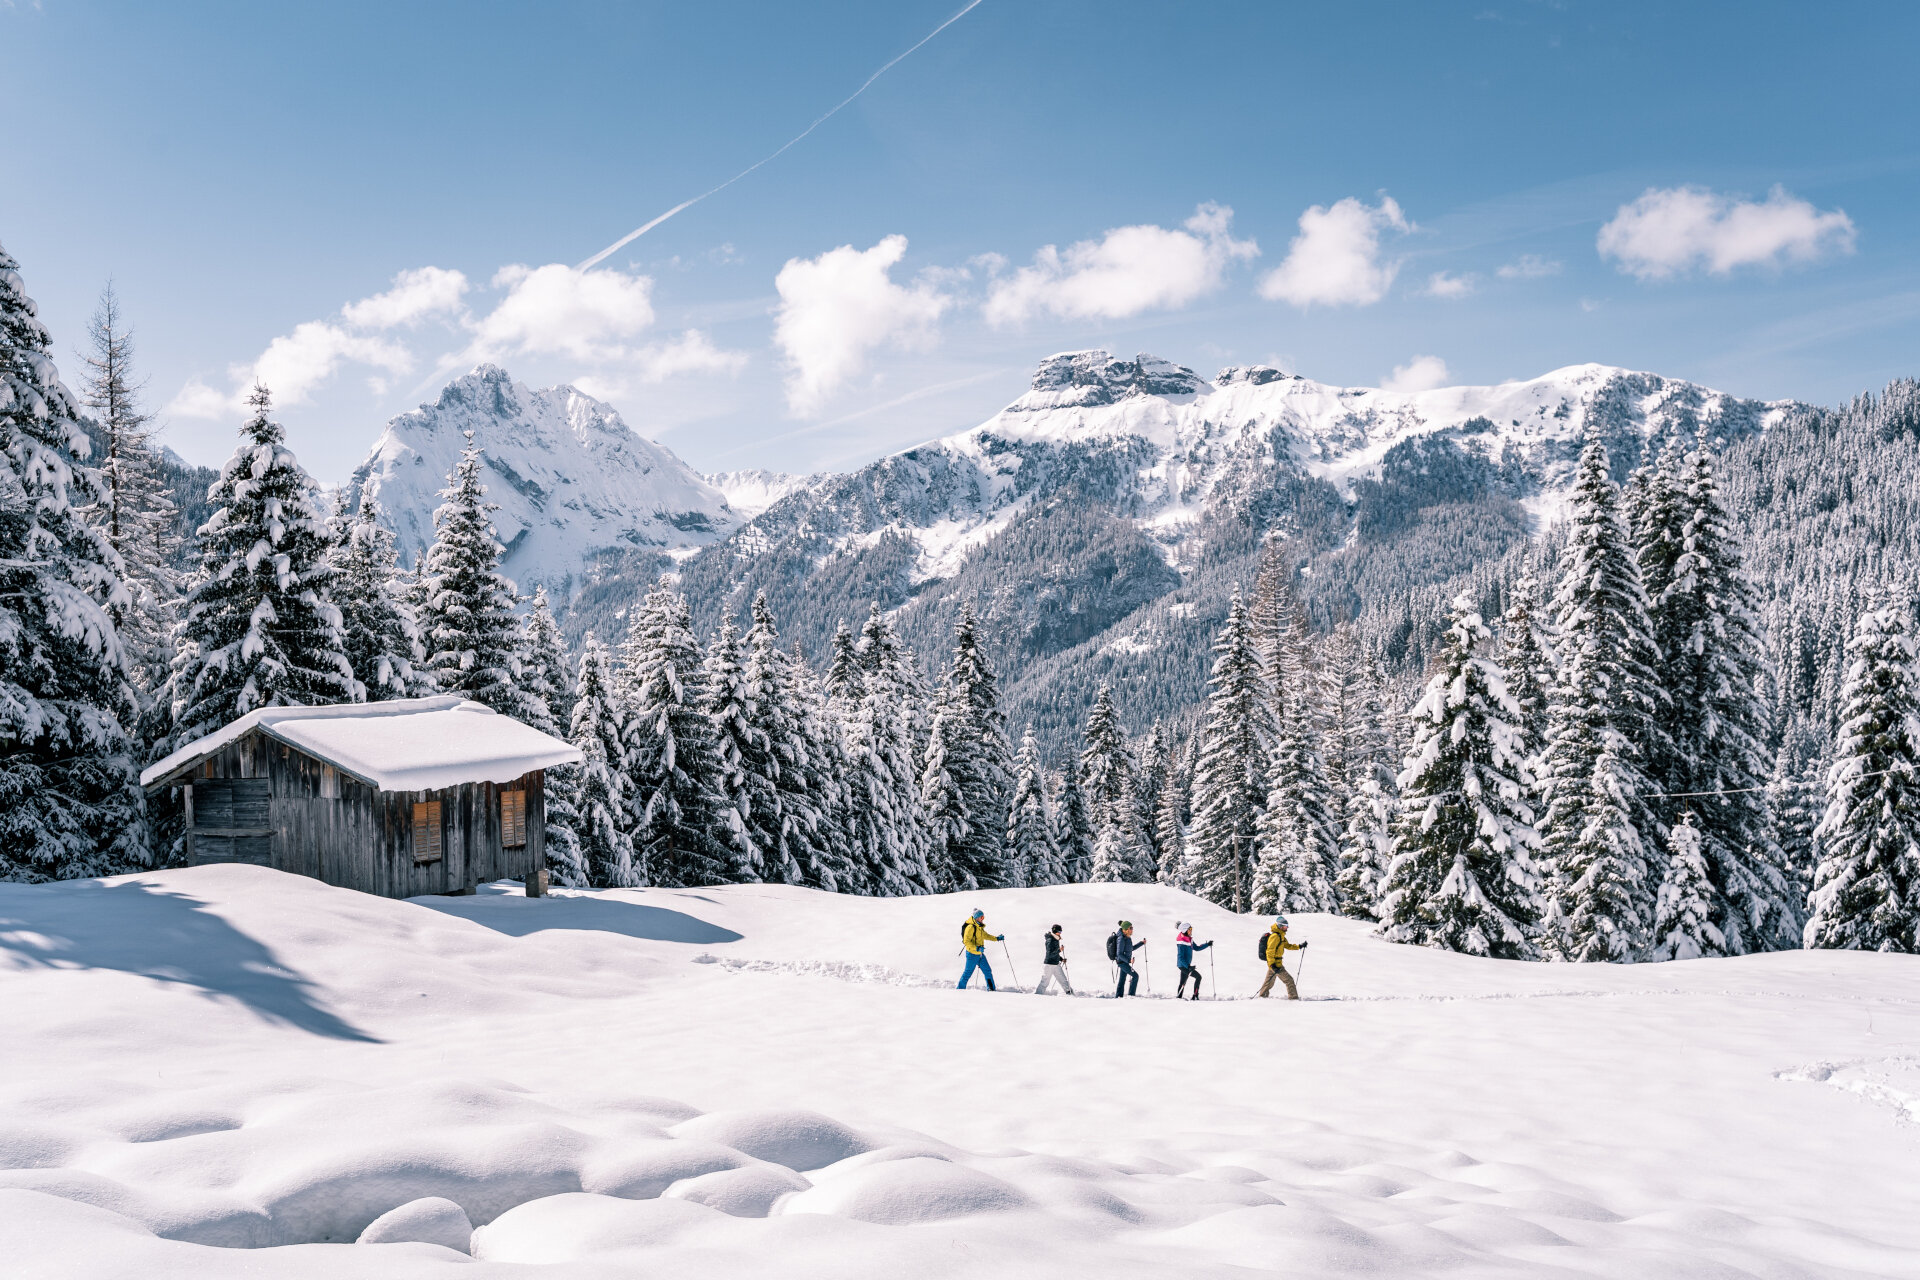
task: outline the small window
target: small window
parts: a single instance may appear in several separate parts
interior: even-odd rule
[[[413,845],[416,864],[424,864],[440,860],[443,856],[442,813],[441,801],[417,802],[413,805]]]
[[[527,842],[526,817],[526,793],[524,788],[500,791],[502,844],[504,848],[524,848]]]

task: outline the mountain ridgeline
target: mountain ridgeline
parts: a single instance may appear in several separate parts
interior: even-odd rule
[[[1563,502],[1582,441],[1597,434],[1623,479],[1669,434],[1733,445],[1802,412],[1799,406],[1742,400],[1685,382],[1595,365],[1570,367],[1528,382],[1412,393],[1332,387],[1264,366],[1228,368],[1212,381],[1151,355],[1124,360],[1098,351],[1061,354],[1041,362],[1028,392],[980,427],[880,459],[852,473],[814,477],[678,566],[701,629],[742,613],[761,591],[806,652],[821,653],[841,620],[857,623],[871,600],[894,612],[900,636],[925,658],[943,654],[962,603],[976,609],[982,642],[1003,677],[1009,723],[1034,724],[1042,742],[1063,743],[1075,735],[1100,684],[1109,684],[1130,729],[1186,715],[1203,700],[1211,644],[1234,588],[1252,582],[1263,543],[1281,537],[1301,570],[1299,596],[1320,628],[1351,619],[1395,671],[1418,673],[1445,632],[1448,601],[1463,588],[1495,607],[1544,521]],[[583,600],[573,626],[608,628],[610,619]]]

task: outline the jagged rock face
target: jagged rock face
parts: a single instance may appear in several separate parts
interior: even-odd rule
[[[355,504],[362,490],[373,493],[397,534],[404,563],[433,540],[432,514],[470,430],[484,454],[489,501],[499,504],[494,526],[507,551],[503,569],[525,592],[542,583],[563,594],[591,557],[607,548],[671,551],[717,541],[741,522],[723,494],[667,449],[632,432],[612,407],[568,385],[531,390],[494,365],[483,365],[446,386],[437,401],[394,418],[349,485],[347,500]]]

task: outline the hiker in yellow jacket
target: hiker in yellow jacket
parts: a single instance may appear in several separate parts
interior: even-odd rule
[[[1282,915],[1276,917],[1265,940],[1265,954],[1268,965],[1267,974],[1257,993],[1259,997],[1267,997],[1277,977],[1285,986],[1289,999],[1298,1000],[1299,996],[1293,977],[1284,967],[1284,954],[1290,950],[1303,950],[1308,943],[1292,944],[1286,937],[1287,919]]]
[[[1002,941],[1004,936],[989,933],[985,928],[983,911],[976,909],[962,928],[962,938],[965,955],[965,968],[957,987],[965,989],[976,968],[983,974],[989,991],[997,991],[992,972],[984,952],[984,941]]]

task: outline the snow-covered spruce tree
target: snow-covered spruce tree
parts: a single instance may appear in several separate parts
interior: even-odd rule
[[[799,713],[796,680],[787,654],[780,649],[778,632],[763,592],[752,603],[752,626],[746,637],[742,690],[746,732],[739,741],[747,805],[744,813],[750,840],[761,856],[760,878],[777,883],[808,884],[808,865],[820,840],[821,809],[815,793],[810,788],[812,764]]]
[[[1391,765],[1386,716],[1383,707],[1383,678],[1376,660],[1370,656],[1364,660],[1353,718],[1354,726],[1346,748],[1346,766],[1349,783],[1343,805],[1339,872],[1335,882],[1341,913],[1357,919],[1375,919],[1391,854],[1390,826],[1397,806],[1396,772]]]
[[[1516,724],[1518,713],[1497,663],[1479,655],[1491,638],[1468,594],[1457,597],[1439,664],[1413,714],[1414,743],[1400,780],[1400,811],[1393,827],[1394,850],[1380,906],[1381,932],[1388,940],[1505,959],[1537,959],[1532,933],[1540,913],[1539,880],[1532,856],[1537,843],[1527,794],[1529,778]]]
[[[1110,813],[1103,816],[1095,843],[1088,880],[1093,883],[1123,883],[1132,879],[1133,856],[1128,847],[1125,826]]]
[[[847,758],[845,840],[866,892],[886,897],[928,893],[935,887],[928,865],[929,833],[919,794],[919,773],[910,717],[916,677],[885,616],[873,605],[856,649],[858,698],[843,709]]]
[[[273,706],[306,706],[360,701],[365,696],[346,653],[341,613],[332,598],[335,578],[324,524],[313,482],[284,443],[284,429],[271,419],[268,389],[256,385],[249,400],[253,414],[241,430],[241,443],[209,492],[214,514],[200,530],[201,562],[192,579],[183,616],[176,629],[174,665],[170,680],[174,730],[166,750],[199,738],[256,709]]]
[[[1196,864],[1197,892],[1236,912],[1248,910],[1252,886],[1253,858],[1257,843],[1257,823],[1265,799],[1267,758],[1274,732],[1266,673],[1249,628],[1246,609],[1236,591],[1225,623],[1216,637],[1207,711],[1190,801],[1193,817],[1188,839]]]
[[[729,846],[739,879],[750,882],[764,879],[763,863],[750,820],[753,804],[746,763],[748,757],[764,755],[755,727],[749,722],[745,667],[738,628],[731,617],[726,617],[706,651],[702,684],[703,708],[712,729],[714,766],[713,787],[719,807],[716,835]]]
[[[1120,794],[1109,808],[1109,819],[1120,828],[1127,861],[1126,880],[1135,883],[1154,883],[1158,868],[1150,828],[1137,794],[1135,775],[1130,772],[1122,778]]]
[[[143,724],[154,733],[164,733],[170,708],[160,707],[158,718],[144,718],[144,713],[155,707],[170,670],[172,626],[184,578],[175,566],[184,542],[176,530],[177,507],[161,476],[150,420],[139,404],[140,382],[133,370],[133,336],[109,282],[89,325],[80,399],[91,412],[104,444],[95,451],[103,490],[88,514],[120,558],[128,598],[124,605],[109,605],[135,687],[142,700]]]
[[[554,617],[545,586],[536,587],[523,629],[522,646],[524,681],[527,689],[547,710],[552,729],[538,723],[535,727],[563,736],[571,722],[574,694],[573,663],[564,638]]]
[[[1537,585],[1531,575],[1524,575],[1510,587],[1507,608],[1501,623],[1499,662],[1518,715],[1515,723],[1524,756],[1530,761],[1536,761],[1544,749],[1553,675],[1552,661],[1542,618]]]
[[[731,883],[742,876],[723,838],[724,813],[714,785],[717,774],[711,723],[703,709],[702,656],[692,631],[687,603],[663,577],[634,609],[614,686],[623,711],[627,791],[636,862],[644,866],[649,883],[667,888]]]
[[[1780,849],[1782,869],[1803,900],[1811,890],[1819,856],[1815,834],[1825,809],[1824,764],[1819,756],[1811,754],[1801,763],[1790,743],[1781,746],[1768,787],[1768,808],[1774,822],[1775,842]]]
[[[129,724],[139,710],[112,615],[133,605],[109,538],[82,514],[103,497],[103,478],[85,462],[90,446],[48,351],[50,343],[11,257],[0,248],[0,880],[36,881],[110,874],[146,864],[145,825]]]
[[[1769,664],[1738,542],[1731,530],[1709,455],[1697,450],[1683,460],[1665,463],[1680,468],[1671,485],[1681,514],[1677,553],[1668,567],[1661,555],[1667,544],[1664,530],[1642,550],[1641,560],[1663,570],[1665,579],[1651,607],[1656,637],[1663,649],[1659,672],[1668,695],[1658,739],[1664,748],[1655,779],[1666,793],[1690,797],[1665,803],[1689,806],[1697,816],[1700,842],[1712,885],[1713,924],[1727,954],[1796,947],[1805,921],[1774,835],[1764,789],[1772,768],[1767,748]]]
[[[1093,816],[1079,777],[1077,760],[1069,752],[1062,768],[1060,782],[1054,805],[1054,843],[1060,854],[1065,883],[1083,883],[1091,880],[1094,856],[1095,826]]]
[[[1015,763],[1015,781],[1008,823],[1009,858],[1020,885],[1045,886],[1064,882],[1064,870],[1054,843],[1044,790],[1039,747],[1030,725],[1023,736]]]
[[[963,605],[956,627],[953,659],[936,701],[921,789],[922,802],[929,813],[933,836],[932,861],[938,882],[946,890],[1000,887],[1006,883],[1005,826],[1011,782],[1011,753],[998,703],[997,679],[980,647],[972,605]]]
[[[548,847],[554,875],[564,884],[600,887],[632,887],[652,883],[645,862],[638,857],[631,833],[632,822],[625,740],[625,713],[617,694],[611,655],[591,631],[583,642],[569,739],[585,758],[566,779],[571,793],[566,800],[574,812],[573,832],[578,865],[564,865]]]
[[[401,597],[395,536],[380,523],[378,504],[371,494],[363,493],[356,517],[342,522],[330,552],[334,576],[332,596],[341,614],[345,654],[369,702],[414,697],[434,692],[435,683],[424,668],[424,655],[418,623]],[[551,732],[550,722],[535,726]]]
[[[1158,853],[1155,881],[1175,888],[1187,889],[1187,825],[1185,784],[1177,770],[1171,770],[1162,785],[1155,815],[1155,842]]]
[[[1269,760],[1265,809],[1258,827],[1260,835],[1256,858],[1254,910],[1338,911],[1336,883],[1339,872],[1339,831],[1315,726],[1315,692],[1305,672],[1297,669],[1292,677],[1293,689],[1280,700],[1283,710]]]
[[[485,501],[486,488],[480,483],[481,450],[467,431],[465,449],[441,496],[447,501],[434,512],[435,538],[424,560],[422,588],[426,603],[420,619],[429,668],[442,690],[487,705],[496,712],[532,724],[550,714],[525,685],[521,627],[515,611],[517,588],[497,570],[504,549],[498,541],[489,515],[498,506]]]
[[[1843,721],[1828,778],[1828,806],[1815,836],[1821,850],[1804,938],[1806,947],[1920,953],[1920,746],[1914,739],[1920,701],[1916,694],[1915,651],[1909,603],[1900,593],[1864,613],[1848,646],[1850,662],[1844,689]]]
[[[847,782],[850,767],[843,725],[832,715],[823,679],[809,666],[797,642],[787,655],[799,740],[805,751],[799,771],[784,782],[817,808],[819,819],[813,830],[804,832],[803,868],[807,885],[835,892],[870,893],[864,866],[851,855],[848,836],[852,826],[851,795]]]
[[[1119,797],[1123,783],[1133,774],[1133,764],[1124,729],[1120,725],[1112,700],[1110,687],[1103,682],[1099,687],[1084,731],[1079,773],[1081,784],[1091,805],[1102,813]]]
[[[1560,585],[1553,603],[1559,650],[1541,789],[1546,811],[1540,827],[1550,885],[1543,939],[1554,954],[1575,961],[1627,961],[1637,958],[1648,940],[1656,886],[1664,869],[1663,831],[1647,797],[1657,790],[1642,772],[1642,761],[1666,750],[1655,719],[1662,697],[1642,586],[1604,445],[1595,439],[1585,445],[1577,469],[1567,546],[1562,552]]]
[[[829,665],[826,676],[827,689],[830,696],[844,703],[854,701],[859,695],[863,674],[857,640],[843,619],[839,624],[831,641]]]
[[[1712,881],[1699,828],[1693,824],[1693,813],[1684,811],[1669,833],[1667,868],[1658,893],[1652,942],[1647,956],[1655,960],[1680,960],[1728,954],[1726,942],[1713,918],[1722,914],[1722,898]]]

